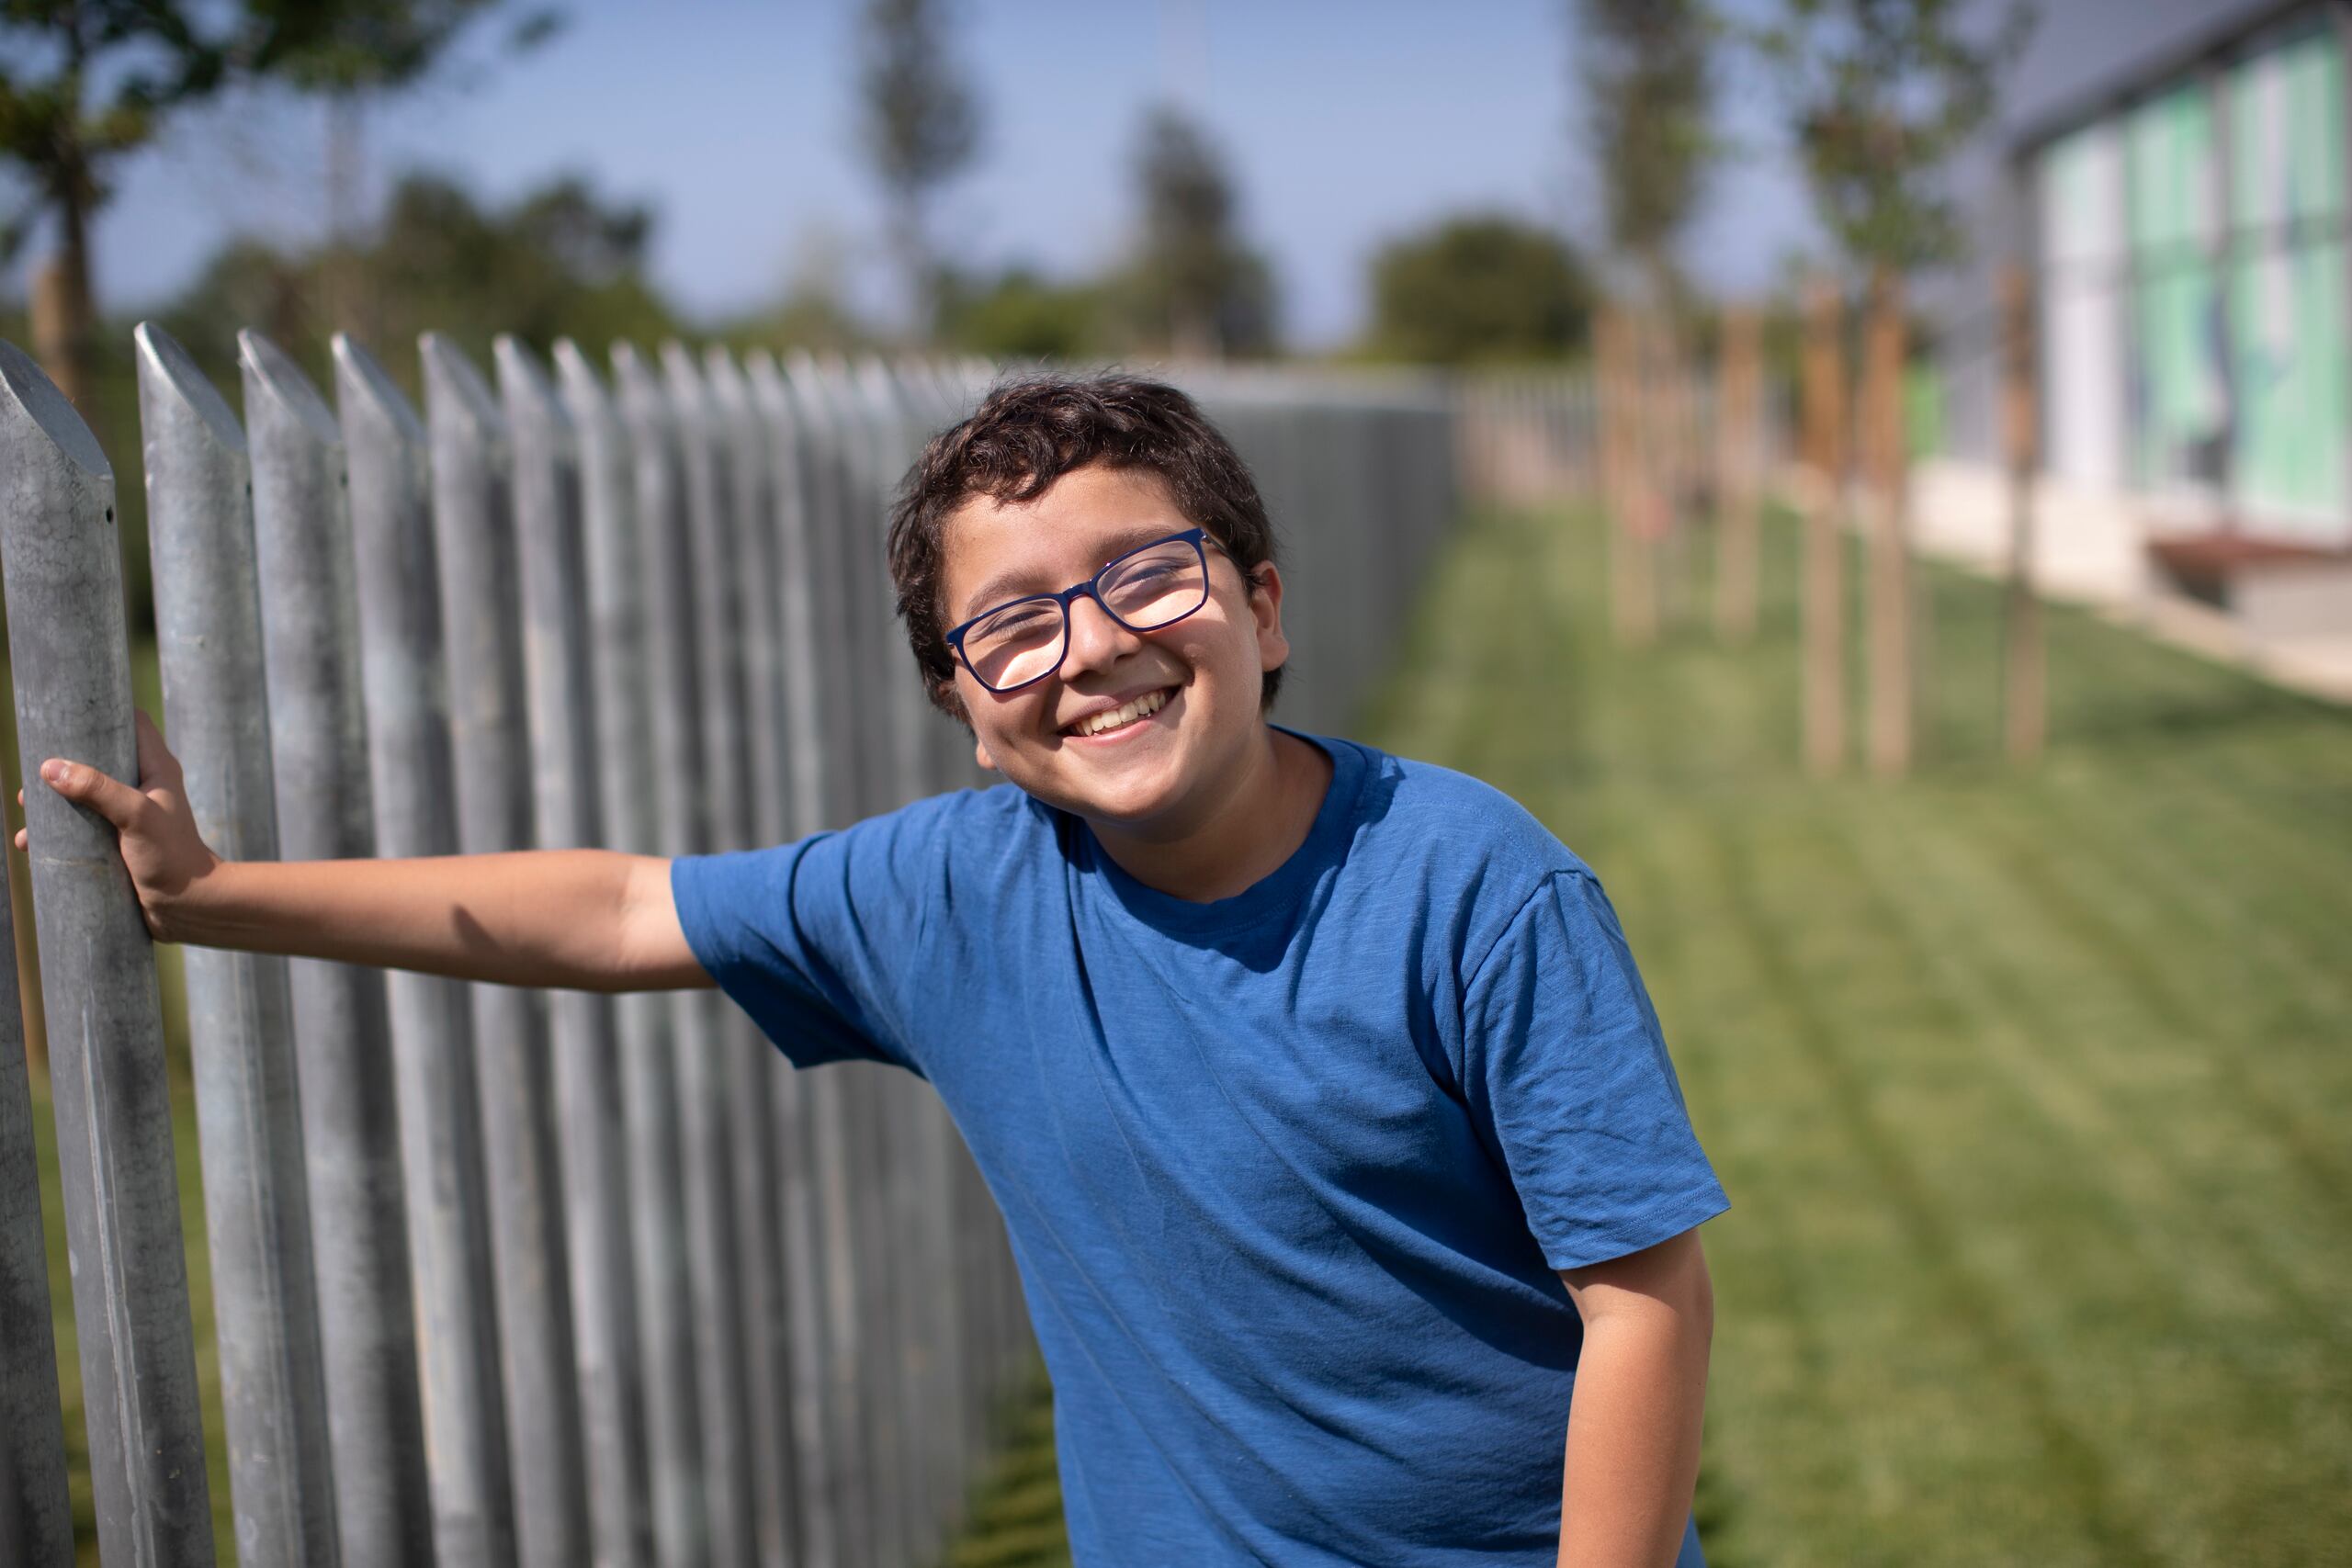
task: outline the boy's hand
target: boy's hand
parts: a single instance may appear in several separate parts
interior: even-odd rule
[[[117,830],[121,856],[133,882],[148,930],[155,941],[182,941],[177,916],[192,889],[222,863],[203,841],[186,797],[182,767],[146,713],[135,715],[140,780],[136,788],[87,765],[61,759],[48,759],[39,772],[42,780],[68,801],[96,813]],[[28,830],[19,829],[15,838],[18,849],[28,849]]]

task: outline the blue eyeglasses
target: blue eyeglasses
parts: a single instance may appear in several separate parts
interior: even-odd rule
[[[1204,529],[1195,527],[1139,546],[1107,563],[1092,578],[1060,592],[1023,597],[993,607],[947,631],[944,639],[982,687],[1001,694],[1030,685],[1057,672],[1067,657],[1069,607],[1080,596],[1092,598],[1112,620],[1133,633],[1161,630],[1198,611],[1208,598],[1207,547],[1225,547]]]

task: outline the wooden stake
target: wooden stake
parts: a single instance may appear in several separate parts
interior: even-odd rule
[[[1907,536],[1902,381],[1905,353],[1903,283],[1891,270],[1880,268],[1871,282],[1859,418],[1866,486],[1870,495],[1869,654],[1869,757],[1873,773],[1899,777],[1909,771],[1913,754],[1914,688],[1911,573]]]
[[[1753,637],[1757,611],[1761,398],[1760,319],[1753,309],[1738,309],[1725,313],[1720,354],[1716,454],[1719,498],[1714,610],[1718,637],[1726,643],[1744,644]]]
[[[1806,765],[1816,776],[1835,773],[1842,765],[1845,751],[1841,521],[1845,486],[1845,380],[1841,350],[1842,304],[1836,285],[1823,278],[1812,287],[1808,301],[1803,373],[1804,409],[1806,457],[1815,480],[1806,496],[1803,585],[1803,740]]]
[[[2043,750],[2046,728],[2046,657],[2039,598],[2034,584],[2035,523],[2033,491],[2039,415],[2034,372],[2035,347],[2030,291],[2023,269],[2012,264],[2002,272],[2003,431],[2010,501],[2009,570],[2005,599],[2003,714],[2006,750],[2012,762],[2034,762]]]

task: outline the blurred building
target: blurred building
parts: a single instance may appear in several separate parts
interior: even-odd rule
[[[2346,57],[2352,6],[2344,0],[2049,1],[2040,39],[2010,93],[2006,144],[1972,175],[1980,223],[1974,262],[1949,311],[1942,349],[1948,459],[1928,482],[1922,523],[1931,532],[1982,524],[1982,484],[1998,463],[1993,270],[2011,259],[2027,266],[2037,299],[2043,462],[2056,565],[2119,591],[2177,589],[2232,610],[2254,631],[2282,636],[2352,634],[2352,253],[2347,252]]]

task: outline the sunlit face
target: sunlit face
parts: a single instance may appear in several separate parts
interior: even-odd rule
[[[1070,605],[1069,649],[1058,672],[1014,692],[991,694],[958,661],[956,684],[973,728],[979,760],[1029,794],[1108,828],[1151,838],[1181,838],[1214,814],[1261,731],[1261,676],[1288,658],[1279,615],[1283,584],[1269,562],[1253,588],[1228,557],[1210,548],[1208,602],[1190,617],[1141,635],[1114,623],[1092,599],[1081,595]],[[1148,470],[1090,465],[1067,474],[1034,501],[1003,504],[976,496],[947,519],[943,579],[945,618],[949,626],[1021,595],[1058,591],[1090,578],[1111,559],[1139,545],[1191,527],[1161,477]],[[1142,716],[1091,735],[1080,728],[1139,699]]]

